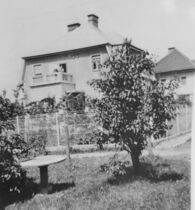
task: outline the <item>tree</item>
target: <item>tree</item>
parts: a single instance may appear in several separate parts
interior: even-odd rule
[[[156,80],[154,70],[155,64],[148,52],[143,51],[139,53],[135,53],[131,47],[131,43],[127,41],[123,45],[112,50],[111,54],[107,61],[105,62],[101,71],[101,78],[92,80],[90,84],[95,90],[100,92],[101,97],[97,98],[93,100],[96,112],[96,120],[102,127],[103,132],[108,134],[108,139],[120,144],[123,148],[129,152],[131,156],[133,166],[135,173],[138,173],[139,167],[139,158],[143,149],[147,146],[147,139],[152,137],[158,138],[166,134],[166,130],[170,128],[167,124],[167,122],[176,116],[176,110],[175,89],[177,86],[177,81],[172,81],[165,85]]]

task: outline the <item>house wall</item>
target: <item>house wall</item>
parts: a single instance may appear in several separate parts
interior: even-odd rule
[[[86,82],[99,77],[99,72],[94,72],[92,69],[92,63],[91,56],[96,55],[101,55],[101,64],[108,58],[108,55],[105,46],[100,46],[102,47],[98,47],[91,49],[87,49],[77,52],[67,54],[67,53],[62,54],[58,55],[51,55],[46,57],[40,58],[34,58],[27,60],[25,64],[24,85],[24,89],[27,96],[28,102],[33,101],[40,100],[48,96],[55,96],[57,100],[61,97],[64,91],[74,90],[79,91],[84,91],[88,95],[92,96],[96,93]],[[63,83],[59,84],[49,84],[42,86],[32,86],[32,79],[34,75],[33,66],[37,64],[42,64],[43,72],[43,77],[46,77],[46,75],[51,74],[53,69],[55,65],[61,63],[66,63],[67,69],[67,73],[73,75],[73,84],[68,84]]]
[[[166,81],[169,81],[175,78],[182,79],[180,78],[184,76],[186,77],[186,81],[185,84],[180,84],[179,88],[177,89],[177,93],[180,94],[186,94],[193,95],[194,91],[195,75],[195,69],[193,70],[177,71],[171,72],[167,72],[158,74],[157,77],[161,79],[166,79]]]

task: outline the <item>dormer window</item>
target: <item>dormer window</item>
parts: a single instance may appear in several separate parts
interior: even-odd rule
[[[63,73],[67,73],[67,68],[66,63],[61,63],[63,64],[59,64],[60,71]]]
[[[42,65],[40,64],[36,65],[34,65],[33,68],[34,74],[35,76],[39,76],[43,74],[42,69]]]
[[[101,59],[100,55],[95,55],[91,57],[92,61],[92,70],[95,71],[99,71],[101,68]]]

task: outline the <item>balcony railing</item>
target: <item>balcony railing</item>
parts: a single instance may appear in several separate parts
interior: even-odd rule
[[[73,76],[71,74],[63,73],[54,73],[46,76],[46,81],[50,83],[53,82],[73,82]]]
[[[43,83],[44,79],[43,81],[43,77],[44,76],[41,75],[33,77],[33,83],[34,85],[38,84]]]
[[[46,85],[54,83],[73,83],[73,75],[66,73],[62,73],[58,72],[60,73],[55,73],[47,75],[45,77],[42,75],[34,77],[33,78],[32,82],[32,86],[41,85]]]

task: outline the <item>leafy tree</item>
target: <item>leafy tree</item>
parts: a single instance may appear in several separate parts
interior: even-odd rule
[[[130,153],[135,173],[137,173],[139,168],[139,158],[143,149],[147,146],[148,142],[147,139],[152,137],[158,138],[166,134],[166,130],[170,128],[167,124],[167,122],[176,116],[176,110],[175,89],[177,86],[177,81],[172,81],[165,85],[156,80],[154,70],[155,64],[148,52],[143,51],[139,53],[135,53],[132,48],[130,42],[126,42],[121,46],[113,49],[109,59],[105,62],[101,72],[102,78],[91,80],[90,84],[95,90],[100,92],[101,97],[97,98],[93,100],[96,112],[96,120],[102,127],[102,132],[106,133],[109,139],[116,143],[120,143],[121,146]]]

